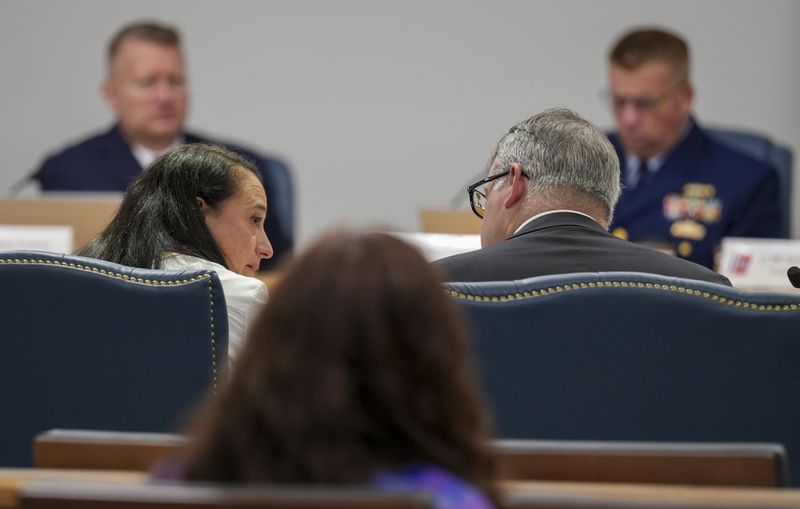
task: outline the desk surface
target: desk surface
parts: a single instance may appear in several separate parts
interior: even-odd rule
[[[423,232],[432,233],[476,234],[480,233],[481,221],[470,209],[448,208],[424,208],[419,211],[419,217]]]
[[[92,195],[78,194],[50,195],[46,197],[30,199],[22,198],[0,198],[0,223],[12,225],[64,225],[69,226],[73,229],[74,239],[73,251],[77,250],[91,240],[104,229],[116,212],[121,199],[119,195],[103,194]]]
[[[581,498],[593,502],[606,502],[610,504],[642,502],[653,504],[681,503],[685,505],[716,505],[731,507],[800,507],[800,490],[769,488],[731,488],[659,485],[525,481],[504,481],[501,489],[511,501],[529,499],[544,500],[565,497]],[[147,481],[147,474],[143,472],[98,471],[88,470],[16,469],[0,469],[0,508],[11,508],[17,506],[17,491],[28,483],[43,481],[72,481],[126,484],[139,484]]]
[[[273,291],[280,281],[283,275],[283,272],[276,270],[274,271],[258,272],[255,277],[265,283],[269,290]]]
[[[606,483],[588,483],[544,481],[506,481],[502,483],[502,492],[512,500],[530,498],[542,500],[566,497],[579,498],[597,503],[604,502],[615,506],[625,503],[647,502],[649,504],[661,504],[680,503],[686,505],[718,505],[728,507],[800,507],[800,490],[777,488],[740,488],[662,485]]]
[[[128,484],[144,483],[149,475],[145,472],[99,471],[91,470],[66,470],[44,469],[18,469],[0,468],[0,508],[12,508],[18,506],[17,495],[18,490],[26,484],[41,481],[73,481]]]

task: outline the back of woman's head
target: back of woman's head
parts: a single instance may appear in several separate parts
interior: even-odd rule
[[[253,481],[308,482],[365,482],[378,471],[406,465],[436,464],[487,489],[492,470],[486,451],[488,434],[485,410],[474,379],[458,311],[446,295],[434,270],[414,249],[394,237],[378,233],[338,233],[322,239],[297,260],[275,290],[241,354],[230,384],[199,426],[196,446],[191,454],[187,472],[190,478]]]
[[[171,250],[207,259],[226,266],[222,251],[209,231],[198,203],[200,197],[211,209],[216,207],[237,192],[239,172],[250,172],[259,175],[253,163],[219,146],[197,145],[180,145],[159,158],[138,177],[128,188],[117,213],[107,228],[78,254],[136,267],[159,267],[164,252]]]

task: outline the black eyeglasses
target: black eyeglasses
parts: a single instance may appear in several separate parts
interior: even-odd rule
[[[509,174],[510,170],[489,176],[467,187],[467,191],[469,196],[471,208],[475,215],[482,219],[485,217],[486,194],[482,190],[478,190],[478,188],[490,182],[503,177]]]

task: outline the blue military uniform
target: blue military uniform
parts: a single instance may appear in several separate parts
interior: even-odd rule
[[[119,126],[115,125],[108,131],[72,146],[46,159],[36,176],[40,182],[43,191],[125,191],[130,183],[141,173],[142,169],[119,130]],[[260,170],[264,181],[269,209],[265,222],[265,228],[274,250],[273,258],[262,262],[262,269],[274,266],[284,254],[291,252],[294,244],[293,212],[293,192],[288,167],[278,159],[263,157],[244,149],[226,144],[226,147],[253,161]],[[215,143],[189,133],[184,133],[185,143]]]
[[[689,131],[674,149],[667,154],[662,166],[650,179],[633,189],[623,189],[610,230],[617,236],[636,242],[665,243],[674,248],[679,256],[708,267],[712,267],[714,252],[724,236],[781,238],[782,220],[778,191],[778,176],[774,168],[711,139],[694,121]],[[615,134],[609,134],[624,168],[626,159],[619,140]]]

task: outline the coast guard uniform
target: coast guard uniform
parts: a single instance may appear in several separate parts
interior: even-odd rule
[[[676,147],[666,154],[660,167],[652,174],[640,179],[635,187],[625,186],[625,171],[627,159],[616,134],[610,134],[609,138],[617,151],[623,170],[623,189],[610,230],[616,236],[636,242],[667,243],[681,257],[711,268],[713,264],[713,255],[722,238],[728,236],[781,238],[782,215],[780,208],[777,171],[768,164],[761,162],[711,139],[692,119],[689,130]]]

